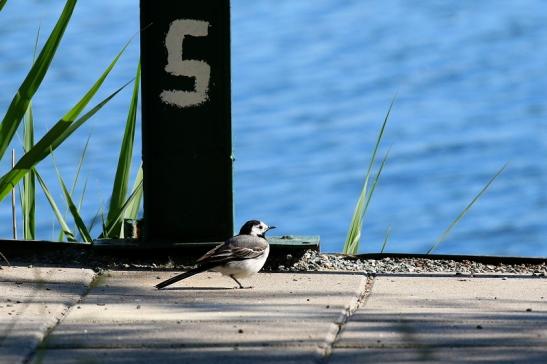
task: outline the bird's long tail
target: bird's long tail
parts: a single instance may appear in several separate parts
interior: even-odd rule
[[[214,265],[207,264],[203,264],[186,272],[182,273],[164,281],[160,283],[155,286],[157,289],[161,289],[172,284],[184,279],[205,271],[210,269],[214,267]]]

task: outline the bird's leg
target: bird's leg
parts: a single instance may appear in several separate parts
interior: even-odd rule
[[[233,279],[239,286],[240,289],[246,288],[232,275],[228,276]]]

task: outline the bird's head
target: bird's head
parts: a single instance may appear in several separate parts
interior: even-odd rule
[[[263,222],[261,221],[255,220],[252,220],[248,221],[241,227],[239,235],[251,235],[260,237],[264,238],[265,237],[265,233],[270,230],[275,228],[275,226],[269,226]]]

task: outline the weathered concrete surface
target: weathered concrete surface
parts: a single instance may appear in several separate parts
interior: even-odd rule
[[[66,313],[69,307],[78,301],[86,291],[94,276],[92,270],[76,269],[3,267],[0,272],[0,363],[17,363],[23,361],[36,350],[46,334]]]
[[[181,282],[166,290],[158,291],[152,286],[175,273],[139,272],[111,272],[98,276],[89,270],[65,269],[4,268],[0,273],[0,330],[0,363],[18,363],[26,360],[31,363],[218,363],[416,363],[420,362],[519,363],[547,363],[547,279],[443,277],[416,276],[412,277],[386,276],[375,278],[371,292],[367,293],[370,283],[363,275],[343,273],[293,274],[286,273],[270,274],[262,273],[243,282],[254,289],[234,289],[234,282],[215,273],[204,273]]]
[[[93,359],[98,355],[105,355],[97,362],[149,362],[151,358],[165,358],[174,362],[216,362],[214,358],[225,358],[234,362],[257,362],[257,358],[280,362],[314,362],[333,341],[350,308],[355,307],[366,283],[366,276],[354,274],[259,274],[245,281],[246,285],[253,285],[253,289],[234,289],[234,282],[216,273],[205,273],[186,280],[169,289],[158,291],[153,286],[173,273],[129,272],[110,272],[96,281],[96,285],[81,303],[77,304],[49,336],[38,357],[41,363],[54,363]]]
[[[377,277],[367,302],[353,314],[338,338],[331,359],[331,363],[430,362],[488,362],[497,363],[512,362],[547,363],[547,279],[535,279],[398,277]]]
[[[56,364],[70,364],[74,363],[91,364],[129,364],[142,363],[183,364],[187,363],[192,364],[199,363],[224,364],[317,364],[320,353],[312,355],[316,348],[312,347],[297,347],[277,348],[258,346],[260,347],[247,347],[240,349],[229,347],[185,348],[171,349],[167,348],[113,349],[51,349],[38,355],[33,363]]]

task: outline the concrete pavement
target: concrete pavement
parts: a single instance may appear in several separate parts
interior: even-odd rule
[[[165,363],[317,363],[444,362],[547,363],[547,278],[476,278],[452,276],[386,276],[371,278],[355,273],[262,273],[244,282],[254,289],[235,290],[233,281],[214,273],[203,273],[159,292],[152,286],[175,272],[110,271],[100,275],[84,269],[4,267],[0,272],[0,363],[147,363],[153,361]]]

